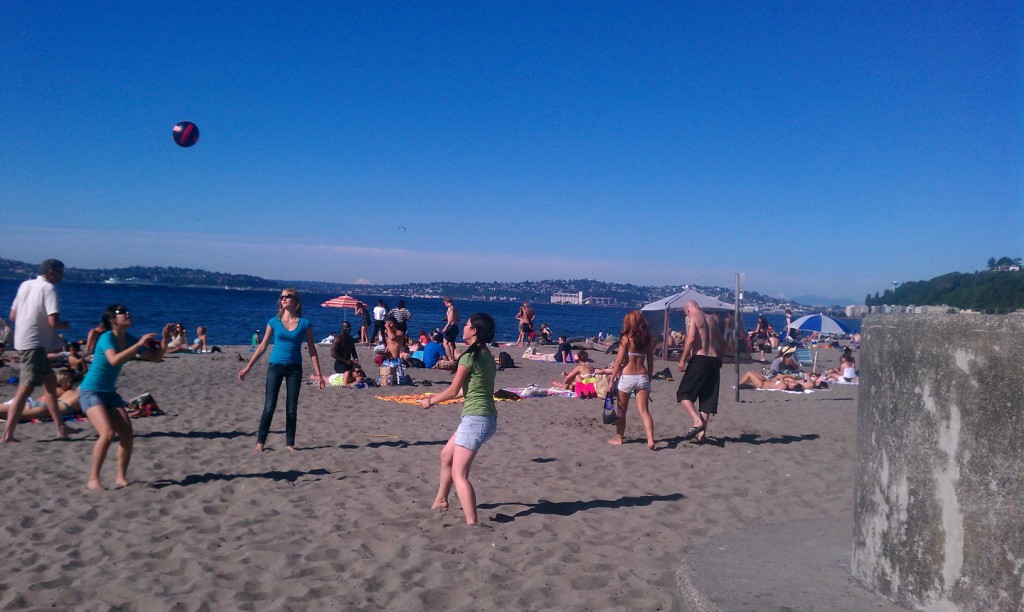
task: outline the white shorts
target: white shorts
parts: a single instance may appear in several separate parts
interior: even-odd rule
[[[624,374],[620,376],[617,389],[620,393],[630,393],[638,391],[650,391],[651,387],[649,378],[646,374],[634,375],[626,375]]]

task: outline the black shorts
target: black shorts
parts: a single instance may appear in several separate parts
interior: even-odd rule
[[[352,371],[355,367],[355,364],[351,363],[347,363],[341,360],[334,360],[334,372],[340,374]]]
[[[721,362],[717,357],[701,356],[694,356],[689,363],[678,388],[676,396],[677,402],[688,400],[692,402],[700,400],[700,412],[717,413],[718,387],[719,387]]]
[[[443,337],[445,341],[455,344],[458,332],[457,325],[453,324],[446,329],[443,333]]]

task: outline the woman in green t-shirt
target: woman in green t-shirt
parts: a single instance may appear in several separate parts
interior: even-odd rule
[[[431,509],[447,509],[450,489],[454,484],[468,524],[477,524],[476,500],[475,491],[468,477],[472,463],[480,447],[496,432],[497,416],[493,396],[496,367],[495,361],[487,347],[495,335],[495,322],[489,314],[477,313],[470,317],[463,329],[463,339],[470,347],[460,356],[452,384],[444,391],[421,400],[421,406],[426,409],[436,404],[462,395],[465,399],[460,425],[440,453],[440,478],[439,489]]]

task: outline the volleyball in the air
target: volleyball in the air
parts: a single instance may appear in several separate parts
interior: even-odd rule
[[[183,121],[176,124],[171,132],[175,143],[182,147],[190,147],[197,142],[199,135],[198,127],[193,123],[189,121]]]

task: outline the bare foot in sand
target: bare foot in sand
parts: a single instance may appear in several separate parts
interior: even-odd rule
[[[655,442],[648,442],[647,446],[649,450],[655,451],[657,450]]]
[[[264,444],[257,444],[255,447],[254,451],[255,453],[259,453],[263,452],[264,448]]]
[[[125,487],[129,485],[129,481],[126,479],[122,479],[120,478],[115,481],[115,485],[114,488],[117,489]]]
[[[103,487],[99,480],[89,480],[87,486],[90,490],[105,490],[105,487]]]
[[[287,446],[287,450],[291,452],[296,452],[296,448],[293,446]]]
[[[431,507],[431,509],[440,509],[444,510],[449,508],[449,504],[447,500],[436,500]]]
[[[0,443],[20,443],[20,440],[10,437],[11,438],[6,438],[0,439]]]
[[[623,440],[621,437],[617,437],[607,441],[609,443],[607,444],[616,445],[621,445],[623,444]]]

